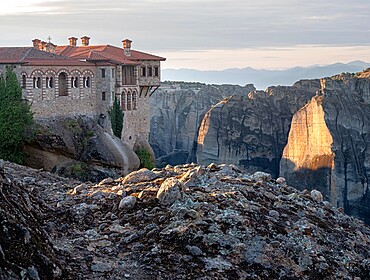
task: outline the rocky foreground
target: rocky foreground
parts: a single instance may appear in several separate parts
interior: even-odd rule
[[[6,162],[0,173],[0,279],[357,279],[370,279],[370,228],[361,221],[347,215],[322,199],[321,193],[317,191],[299,191],[286,185],[284,179],[272,180],[269,174],[258,172],[252,175],[243,174],[233,165],[218,165],[212,164],[207,167],[189,164],[150,171],[143,169],[116,180],[108,178],[97,184],[73,181],[45,172],[26,168]]]

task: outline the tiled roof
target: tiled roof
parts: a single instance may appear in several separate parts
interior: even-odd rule
[[[33,65],[44,65],[67,66],[84,66],[92,65],[91,63],[74,59],[64,56],[47,52],[30,47],[0,47],[0,63],[19,63]]]
[[[109,45],[98,45],[94,46],[56,46],[56,54],[29,47],[0,47],[0,63],[20,63],[34,65],[76,66],[90,65],[95,64],[104,65],[119,64],[138,65],[140,60],[163,61],[166,59],[165,58],[142,52],[134,50],[130,50],[130,55],[126,55],[124,50],[125,49]]]
[[[22,60],[27,54],[30,50],[32,48],[28,47],[0,47],[0,63],[16,63]]]
[[[62,55],[74,58],[90,60],[104,60],[104,58],[113,62],[117,62],[123,64],[139,64],[135,61],[143,60],[162,61],[166,59],[165,58],[134,50],[130,50],[131,56],[126,55],[123,48],[121,48],[109,45],[94,45],[92,46],[59,46],[56,48],[56,52]]]

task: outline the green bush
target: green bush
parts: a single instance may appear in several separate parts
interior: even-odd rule
[[[69,177],[70,177],[84,181],[87,179],[88,173],[90,169],[88,164],[83,162],[76,162],[76,163],[68,167],[66,171],[66,175]]]
[[[136,151],[136,153],[140,160],[140,168],[144,168],[151,169],[155,168],[154,160],[151,154],[145,149],[140,149]]]
[[[113,132],[113,134],[119,138],[121,138],[122,131],[123,127],[123,120],[124,114],[120,105],[116,97],[115,99],[112,108],[110,109],[108,113],[111,121],[111,125]]]
[[[9,67],[6,72],[5,76],[0,76],[0,158],[18,163],[22,163],[24,158],[23,150],[23,146],[27,139],[27,128],[33,124],[33,115],[29,104],[24,100],[22,100],[22,91],[16,75],[10,67]]]

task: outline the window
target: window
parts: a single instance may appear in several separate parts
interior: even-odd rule
[[[78,77],[71,77],[71,88],[78,88]]]
[[[132,98],[133,110],[137,110],[137,93],[135,90],[132,95]]]
[[[148,66],[148,76],[150,77],[154,76],[153,75],[152,67],[150,66]]]
[[[101,77],[104,78],[105,78],[106,75],[104,67],[102,70],[101,68]]]
[[[136,77],[137,73],[135,73],[135,69],[134,66],[123,66],[122,69],[122,85],[135,85],[136,83]]]
[[[26,76],[24,73],[22,76],[22,88],[25,89],[26,87]]]
[[[46,77],[46,88],[53,88],[53,77]]]
[[[132,99],[131,92],[128,92],[127,95],[127,102],[126,106],[127,104],[127,109],[128,111],[131,110],[131,104],[132,100],[131,97]]]
[[[156,66],[154,68],[154,76],[157,77],[159,76],[159,68],[160,67]]]
[[[112,69],[112,78],[116,77],[115,76],[115,69]]]
[[[142,77],[146,77],[146,68],[147,67],[143,66],[141,68],[141,75]]]
[[[83,87],[85,88],[89,88],[90,86],[90,77],[83,77]]]
[[[124,92],[122,92],[121,99],[121,107],[123,111],[126,111],[126,93]]]
[[[102,92],[102,101],[105,101],[106,99],[106,92]]]
[[[37,89],[41,88],[41,78],[39,77],[34,77],[33,80],[33,88]]]

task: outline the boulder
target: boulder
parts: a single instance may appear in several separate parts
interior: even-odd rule
[[[177,200],[181,198],[182,183],[176,178],[174,177],[170,177],[172,178],[167,178],[161,185],[159,191],[158,189],[157,196],[156,196],[160,203],[160,204],[165,205],[167,206],[172,204]]]
[[[138,158],[131,148],[120,139],[110,134],[99,125],[97,118],[86,116],[76,116],[74,117],[59,117],[44,119],[36,119],[35,138],[31,143],[25,146],[25,150],[27,157],[25,163],[29,166],[55,172],[59,174],[85,180],[98,181],[107,177],[116,177],[123,176],[137,169],[140,163]]]

